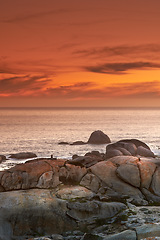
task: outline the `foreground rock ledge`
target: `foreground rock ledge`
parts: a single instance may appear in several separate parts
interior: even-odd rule
[[[26,162],[25,164],[20,164],[10,169],[0,172],[0,235],[1,239],[26,239],[33,236],[52,234],[61,234],[66,231],[79,229],[84,232],[100,226],[109,222],[114,222],[120,219],[127,219],[126,223],[121,228],[116,226],[114,231],[108,230],[101,239],[129,239],[123,237],[128,233],[123,231],[131,228],[133,237],[135,237],[135,231],[141,232],[136,228],[147,222],[140,222],[141,217],[137,216],[138,225],[133,226],[133,221],[128,222],[130,217],[137,210],[132,208],[136,206],[160,205],[160,162],[159,158],[126,155],[116,156],[108,159],[100,156],[96,151],[91,154],[87,154],[87,159],[81,158],[68,161],[64,160],[38,159]],[[122,232],[117,238],[115,234],[112,238],[111,233],[119,234],[117,231]],[[153,234],[159,234],[159,230],[155,230]],[[136,230],[132,230],[134,226]],[[149,221],[154,222],[154,219]]]

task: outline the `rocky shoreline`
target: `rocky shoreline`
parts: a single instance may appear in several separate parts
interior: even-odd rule
[[[47,158],[35,159],[0,172],[0,239],[6,240],[15,239],[27,239],[82,240],[95,240],[128,239],[132,240],[141,239],[158,239],[160,235],[160,226],[159,222],[160,212],[160,158],[154,154],[146,144],[136,139],[126,139],[113,143],[109,143],[106,148],[106,154],[95,151],[89,152],[82,156],[74,155],[70,160]],[[24,154],[20,153],[17,157],[24,157]]]

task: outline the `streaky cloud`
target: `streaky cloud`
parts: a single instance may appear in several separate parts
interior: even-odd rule
[[[160,68],[160,64],[149,62],[124,62],[120,63],[111,63],[101,64],[94,66],[89,66],[83,67],[83,69],[89,72],[99,73],[108,74],[125,74],[130,70],[135,70],[152,69],[156,69]]]
[[[129,45],[125,44],[127,45],[119,45],[110,47],[108,46],[91,48],[89,49],[80,49],[72,52],[73,55],[81,56],[82,57],[86,56],[90,57],[99,56],[124,56],[140,54],[143,55],[143,54],[154,53],[160,52],[160,44],[149,44],[133,45]]]

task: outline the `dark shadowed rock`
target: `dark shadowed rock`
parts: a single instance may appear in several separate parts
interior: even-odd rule
[[[74,165],[86,167],[87,168],[97,163],[98,162],[103,160],[102,157],[98,157],[94,155],[90,156],[86,155],[88,156],[80,156],[71,160],[68,160],[67,162]]]
[[[6,160],[6,156],[2,155],[0,155],[0,161]]]
[[[105,134],[101,131],[99,130],[95,131],[90,135],[88,142],[90,144],[106,144],[111,142],[110,138]]]
[[[20,152],[22,153],[12,154],[11,153],[10,158],[23,159],[34,158],[38,156],[34,153],[30,152]]]
[[[139,146],[142,146],[147,149],[150,149],[148,145],[141,141],[137,139],[124,139],[117,142],[133,143],[135,146],[136,144],[137,149]]]
[[[67,142],[62,141],[62,142],[57,143],[60,145],[69,145],[69,143]]]
[[[123,155],[130,156],[132,155],[128,150],[122,147],[117,147],[116,149],[122,152]]]
[[[138,155],[146,157],[155,157],[154,153],[152,151],[148,149],[143,147],[144,146],[139,146],[137,149],[137,155]]]
[[[136,139],[126,139],[107,145],[106,150],[106,158],[110,158],[115,156],[122,155],[131,156],[129,155],[136,156],[150,157],[154,158],[155,156],[154,154],[146,144]],[[121,152],[122,154],[119,153]]]
[[[85,145],[86,143],[82,141],[76,141],[71,144],[69,145]]]
[[[59,177],[60,181],[61,181],[65,184],[70,184],[74,185],[79,183],[80,182],[82,178],[87,172],[86,168],[80,166],[76,166],[71,164],[66,164],[65,166],[60,168],[59,173]]]

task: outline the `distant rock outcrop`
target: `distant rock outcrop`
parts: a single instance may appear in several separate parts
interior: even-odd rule
[[[30,152],[19,152],[21,153],[12,154],[11,153],[10,158],[21,159],[23,159],[34,158],[38,156],[34,153]]]
[[[94,131],[90,136],[87,143],[92,144],[106,144],[111,143],[111,141],[109,137],[100,130],[96,130],[98,131]]]
[[[111,141],[109,137],[100,130],[99,130],[92,132],[87,142],[81,141],[81,140],[73,142],[74,143],[69,143],[64,141],[57,143],[60,145],[78,145],[93,144],[106,144],[111,143]]]

